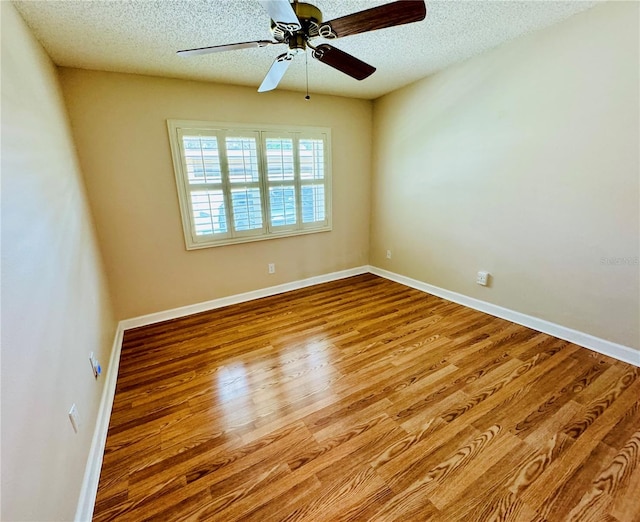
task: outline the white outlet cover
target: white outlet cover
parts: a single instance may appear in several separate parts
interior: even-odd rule
[[[96,380],[101,373],[101,367],[99,362],[95,356],[93,352],[91,352],[89,358],[93,373]]]
[[[68,415],[73,428],[75,433],[78,433],[80,421],[79,420],[79,416],[76,404],[74,403],[70,409]]]
[[[489,277],[490,275],[488,272],[484,271],[478,271],[476,280],[477,284],[484,286],[487,286]]]

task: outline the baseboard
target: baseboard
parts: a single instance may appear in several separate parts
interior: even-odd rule
[[[509,309],[444,289],[398,274],[371,265],[368,270],[373,274],[462,305],[556,337],[573,343],[599,353],[636,366],[640,366],[640,352],[632,348],[597,337]]]
[[[124,331],[120,322],[117,327],[108,367],[105,376],[105,381],[88,459],[78,504],[74,520],[78,522],[88,522],[92,520],[103,458],[109,424],[115,393],[119,363]]]
[[[231,305],[245,302],[323,283],[363,274],[369,272],[368,265],[308,278],[231,296],[216,299],[204,302],[123,320],[120,324],[124,330],[182,317]]]

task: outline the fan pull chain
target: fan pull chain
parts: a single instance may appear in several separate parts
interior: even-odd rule
[[[309,101],[310,99],[308,83],[308,52],[305,52],[305,59],[306,79],[306,93],[305,100]]]

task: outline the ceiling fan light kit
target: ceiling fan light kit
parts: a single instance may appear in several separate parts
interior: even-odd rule
[[[311,49],[311,54],[313,58],[357,80],[363,80],[375,72],[376,68],[341,50],[327,43],[316,45],[310,42],[315,38],[334,39],[375,30],[421,21],[426,17],[426,8],[424,0],[400,0],[324,22],[320,9],[309,3],[285,0],[258,0],[271,19],[271,32],[274,40],[260,40],[182,50],[176,53],[182,56],[190,56],[242,49],[280,45],[287,45],[288,51],[277,56],[257,92],[266,92],[276,88],[286,72],[292,60],[296,55],[307,52],[307,48]]]

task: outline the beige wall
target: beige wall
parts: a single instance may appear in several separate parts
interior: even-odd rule
[[[2,404],[1,519],[7,521],[30,520],[70,520],[74,517],[104,382],[94,380],[88,360],[90,351],[95,351],[106,370],[115,329],[101,264],[95,242],[91,216],[88,209],[55,68],[9,2],[1,2],[2,132],[1,136],[2,208],[2,339]],[[66,413],[75,401],[81,418],[80,433],[74,433]]]
[[[62,68],[60,77],[115,304],[112,311],[56,70],[9,3],[2,1],[2,520],[71,520],[75,511],[104,381],[93,381],[86,356],[94,350],[106,369],[114,331],[114,318],[133,317],[368,263],[639,349],[639,266],[602,263],[602,259],[639,257],[638,4],[609,2],[550,29],[519,40],[371,103],[367,101],[317,95],[308,103],[298,94],[278,91],[259,96],[254,89]],[[166,128],[166,118],[327,126],[333,131],[334,232],[187,252],[184,246]],[[74,435],[66,414],[74,401],[80,410],[81,432]],[[476,270],[487,269],[495,276],[490,289],[473,284]],[[267,275],[266,264],[276,262],[277,274]],[[391,261],[383,257],[386,248],[394,251]],[[370,198],[370,174],[373,170],[373,194]]]
[[[635,2],[608,2],[553,27],[512,42],[377,100],[374,106],[374,179],[372,187],[371,264],[453,291],[640,349],[639,265],[602,265],[602,258],[639,258],[639,4]],[[482,268],[495,276],[490,289],[475,285],[475,273]],[[392,249],[392,260],[385,259],[385,249]]]
[[[362,265],[368,262],[371,132],[372,102],[316,94],[308,103],[302,94],[278,91],[260,95],[252,88],[72,69],[61,69],[61,80],[81,164],[95,216],[98,234],[108,273],[117,315],[121,319],[169,309]],[[167,118],[234,122],[325,126],[332,128],[333,178],[333,232],[190,251],[185,249],[166,123]],[[276,263],[276,274],[267,274],[267,263]]]

